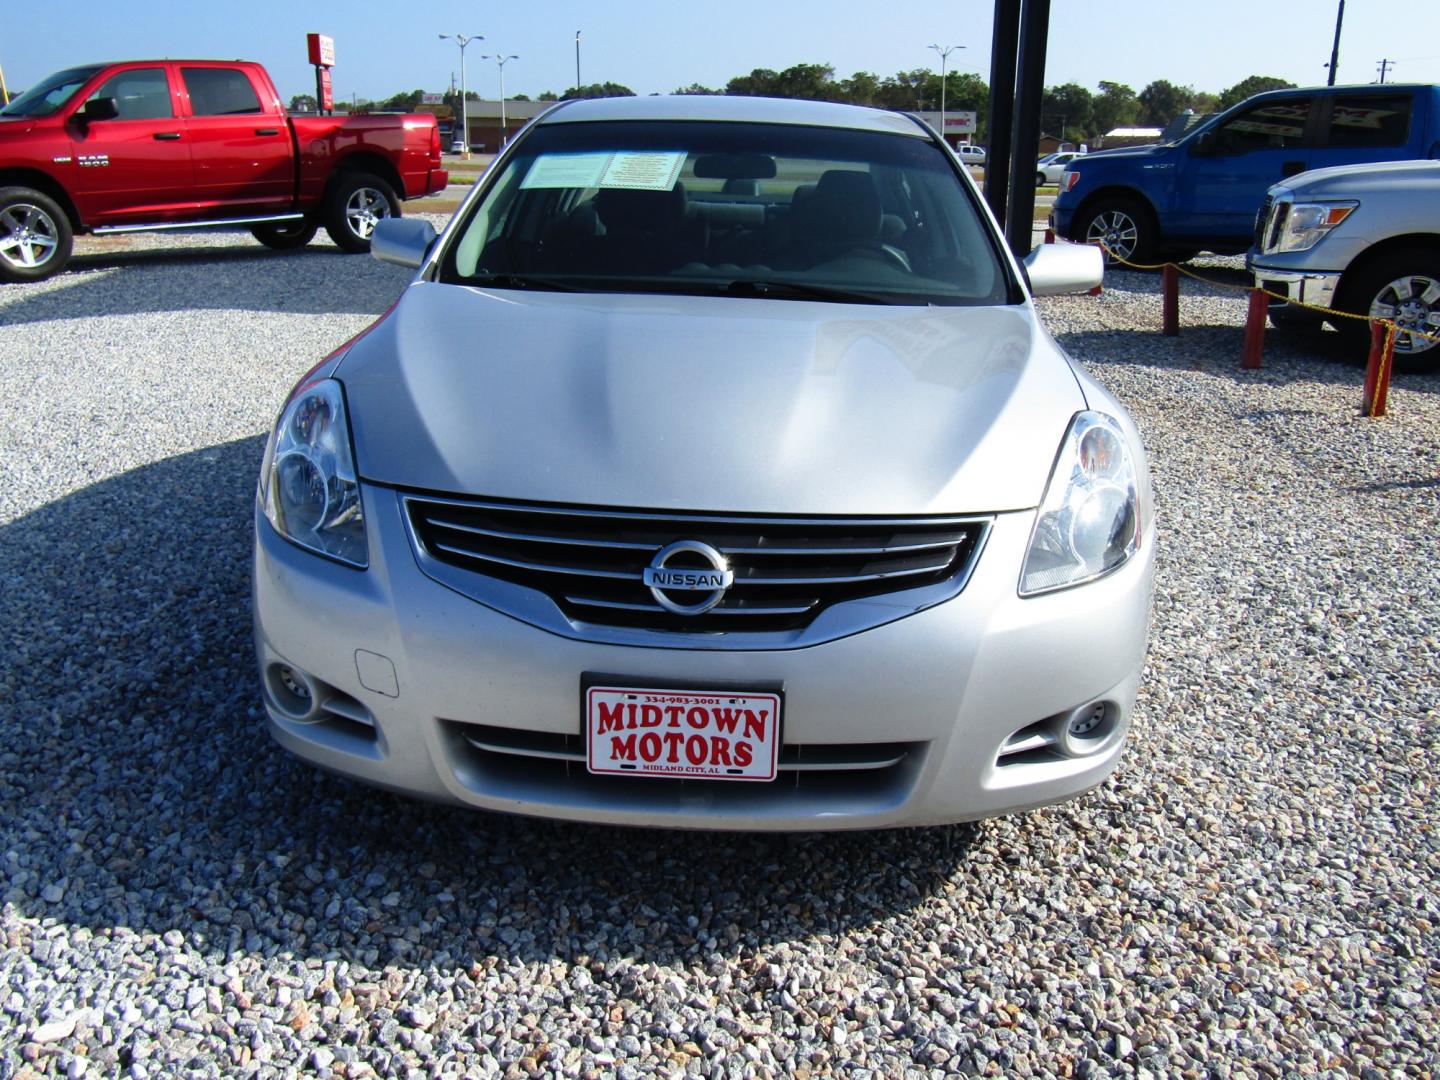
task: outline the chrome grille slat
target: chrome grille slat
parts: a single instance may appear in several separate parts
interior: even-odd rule
[[[778,773],[869,771],[887,769],[900,764],[911,750],[911,744],[886,744],[782,745],[776,768]],[[564,762],[584,768],[586,761],[582,737],[464,725],[464,739],[472,746],[486,753]]]
[[[789,615],[802,614],[815,606],[818,601],[812,600],[805,604],[786,606],[727,606],[723,604],[712,609],[708,614],[723,615]],[[663,614],[664,610],[657,604],[636,603],[589,598],[566,594],[565,599],[568,603],[583,606]]]
[[[640,574],[557,566],[511,559],[487,553],[480,553],[449,545],[437,543],[432,546],[438,550],[464,557],[540,573],[573,574],[584,576],[640,582]]]
[[[775,517],[763,515],[670,512],[539,505],[402,494],[407,523],[424,565],[444,565],[509,583],[546,595],[575,631],[601,626],[678,634],[745,634],[801,631],[831,606],[872,596],[914,591],[914,611],[942,600],[962,588],[991,523],[987,517]],[[699,541],[725,557],[734,578],[720,604],[693,616],[666,609],[644,583],[644,572],[657,551],[685,540]],[[700,591],[669,590],[666,595],[679,605],[693,603]],[[908,609],[902,604],[872,608],[866,619],[887,611],[897,618]],[[706,567],[705,556],[687,555],[701,563],[676,562],[672,553],[668,567]]]

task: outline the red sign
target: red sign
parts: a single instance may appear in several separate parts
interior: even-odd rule
[[[323,110],[333,110],[334,103],[330,69],[320,66],[317,70],[318,76],[317,84],[319,91],[319,108]]]
[[[335,65],[333,38],[328,35],[316,33],[308,33],[307,38],[309,61],[312,65],[327,68]]]
[[[676,691],[591,686],[586,694],[587,768],[594,774],[683,777],[738,781],[767,781],[775,779],[779,744],[780,698],[776,693]]]

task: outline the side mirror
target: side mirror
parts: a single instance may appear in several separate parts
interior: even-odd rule
[[[415,269],[422,265],[438,235],[430,222],[414,218],[400,218],[388,217],[377,222],[371,236],[371,253],[377,260],[408,268]]]
[[[1105,263],[1099,246],[1065,243],[1039,244],[1023,261],[1029,278],[1032,295],[1036,297],[1084,292],[1101,285]]]
[[[102,121],[113,120],[119,118],[119,111],[115,99],[110,97],[91,98],[86,102],[81,113],[82,118],[86,124]]]
[[[1194,157],[1203,157],[1214,156],[1216,149],[1218,135],[1216,129],[1210,129],[1197,136],[1191,145],[1190,155]]]

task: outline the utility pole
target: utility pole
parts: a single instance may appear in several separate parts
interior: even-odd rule
[[[1377,64],[1379,77],[1377,81],[1381,84],[1385,83],[1388,70],[1396,65],[1396,61],[1390,59],[1382,58]]]
[[[1339,51],[1345,4],[1345,0],[1339,0],[1334,38],[1330,62],[1328,66],[1329,70],[1327,84],[1331,86],[1335,85],[1337,75]]]

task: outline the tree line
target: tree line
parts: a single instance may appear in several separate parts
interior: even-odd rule
[[[1042,104],[1042,132],[1072,141],[1090,141],[1120,126],[1163,127],[1189,109],[1200,115],[1223,110],[1254,94],[1268,90],[1294,87],[1293,83],[1273,76],[1252,75],[1217,94],[1157,79],[1138,91],[1123,83],[1102,80],[1094,90],[1073,82],[1045,88]],[[798,64],[781,71],[758,68],[729,80],[724,87],[709,87],[696,83],[673,90],[680,95],[763,96],[849,103],[896,110],[938,111],[941,105],[941,75],[927,69],[914,69],[883,77],[862,70],[840,80],[829,64]],[[975,111],[979,139],[987,138],[989,86],[978,73],[951,72],[944,79],[945,108],[951,111]],[[635,95],[631,89],[618,83],[604,82],[539,94],[534,100],[546,101]],[[361,110],[410,110],[422,103],[423,91],[414,89],[380,101],[358,101]],[[292,111],[314,110],[314,97],[297,94],[291,101]],[[446,93],[444,103],[458,109],[459,93]],[[467,100],[479,100],[479,94],[469,90]],[[531,100],[521,93],[510,100]]]

